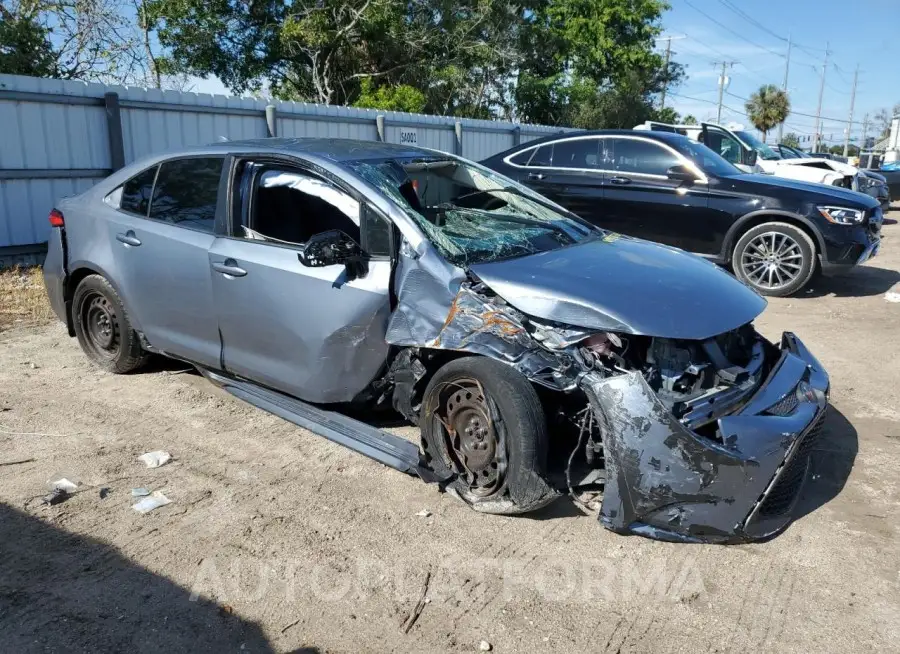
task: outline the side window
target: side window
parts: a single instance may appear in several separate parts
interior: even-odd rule
[[[147,216],[158,166],[153,166],[129,180],[117,190],[121,192],[118,209],[143,216]],[[116,193],[115,191],[110,196]]]
[[[150,206],[149,218],[207,232],[213,233],[220,177],[224,159],[220,157],[199,158],[199,157],[163,162],[160,166]]]
[[[658,175],[665,175],[669,168],[679,163],[678,157],[658,144],[646,140],[636,139],[626,139],[616,138],[613,145],[614,170],[627,173],[638,173]]]
[[[520,166],[527,166],[529,161],[534,154],[535,151],[532,149],[528,149],[518,153],[510,158],[509,160],[512,164]]]
[[[741,147],[739,143],[726,134],[712,130],[707,131],[707,141],[706,145],[715,152],[719,154],[728,161],[734,164],[741,163]]]
[[[536,149],[527,166],[533,167],[537,166],[548,167],[552,165],[553,149],[553,144],[545,144]]]
[[[298,170],[283,168],[265,167],[256,177],[250,211],[250,225],[243,228],[245,238],[268,241],[290,245],[298,245],[307,242],[312,235],[331,230],[341,230],[361,245],[360,214],[359,202],[327,181]]]
[[[556,142],[553,146],[552,166],[559,168],[571,168],[586,169],[597,168],[599,164],[598,149],[600,140],[596,138],[569,140]]]

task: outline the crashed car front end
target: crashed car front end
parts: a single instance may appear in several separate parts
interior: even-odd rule
[[[792,333],[783,334],[776,363],[748,399],[738,409],[714,420],[715,429],[700,433],[688,427],[689,417],[676,418],[638,372],[606,377],[590,374],[580,382],[602,424],[606,462],[606,478],[600,520],[605,527],[620,533],[633,533],[666,540],[724,542],[766,538],[782,530],[787,524],[806,475],[810,452],[821,428],[827,406],[829,379],[821,365]],[[715,397],[710,397],[702,410],[709,409],[708,416],[716,416]]]
[[[506,186],[475,164],[443,160],[358,166],[357,172],[404,208],[394,218],[403,233],[394,280],[395,301],[385,338],[396,352],[379,392],[415,424],[434,420],[420,400],[430,372],[454,357],[482,355],[509,365],[537,388],[548,427],[551,455],[542,483],[529,485],[529,497],[460,497],[475,509],[495,513],[518,513],[538,509],[565,492],[585,508],[599,508],[600,523],[615,532],[676,541],[727,542],[763,539],[785,528],[805,477],[809,457],[827,406],[829,378],[820,364],[794,334],[784,333],[778,347],[764,339],[752,325],[767,304],[759,295],[707,261],[676,249],[581,226],[526,189]],[[457,196],[441,178],[501,197],[482,208],[460,205],[473,194]],[[440,173],[420,180],[420,195],[439,197],[419,208],[409,178],[423,171]],[[529,235],[541,220],[549,220],[542,247]],[[576,239],[566,235],[583,229]]]
[[[809,454],[823,422],[830,382],[822,366],[795,335],[785,332],[778,347],[768,342],[749,325],[702,341],[654,338],[554,324],[522,313],[481,283],[462,282],[446,316],[426,342],[425,348],[476,353],[505,361],[532,382],[551,391],[548,402],[557,406],[578,433],[565,473],[570,494],[591,485],[603,492],[598,519],[609,530],[667,540],[695,542],[735,542],[767,538],[786,527],[806,476]],[[421,323],[408,335],[425,333],[430,327]],[[560,494],[548,487],[547,502]]]

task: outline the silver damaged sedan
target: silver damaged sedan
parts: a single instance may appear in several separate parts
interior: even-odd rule
[[[680,541],[731,542],[765,538],[787,527],[827,405],[829,375],[798,338],[787,332],[776,345],[757,334],[751,322],[764,310],[765,300],[717,267],[683,251],[603,231],[516,182],[460,157],[415,147],[347,140],[270,139],[223,143],[145,158],[117,172],[80,196],[61,200],[50,214],[52,230],[44,273],[51,304],[91,360],[106,370],[124,374],[137,370],[155,353],[188,362],[236,397],[408,474],[439,485],[478,511],[520,514],[538,509],[564,494],[599,509],[599,521],[614,532]],[[375,426],[396,411],[422,429],[418,445]]]

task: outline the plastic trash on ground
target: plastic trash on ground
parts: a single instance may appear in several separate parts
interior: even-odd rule
[[[153,493],[134,504],[132,508],[142,514],[145,514],[157,508],[172,503],[161,491],[154,491]]]
[[[164,465],[171,460],[171,456],[168,452],[162,451],[153,451],[144,454],[138,457],[138,460],[145,464],[147,468],[156,468]]]

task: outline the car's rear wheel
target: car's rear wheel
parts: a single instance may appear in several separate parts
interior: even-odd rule
[[[547,447],[546,421],[540,401],[533,387],[522,375],[505,364],[483,357],[467,357],[452,361],[437,371],[425,390],[422,407],[422,441],[427,463],[439,473],[452,473],[454,478],[450,485],[461,498],[477,510],[492,513],[522,513],[542,507],[558,496],[544,481]]]
[[[83,350],[92,362],[108,371],[116,373],[127,373],[136,370],[145,364],[148,356],[141,348],[138,335],[131,326],[121,300],[115,290],[105,278],[96,274],[85,277],[80,283],[74,292],[72,308],[76,335]]]
[[[733,269],[737,277],[763,295],[781,297],[792,295],[804,287],[810,280],[815,272],[815,245],[807,233],[791,224],[779,222],[772,222],[755,226],[742,235],[735,246],[732,258]]]

